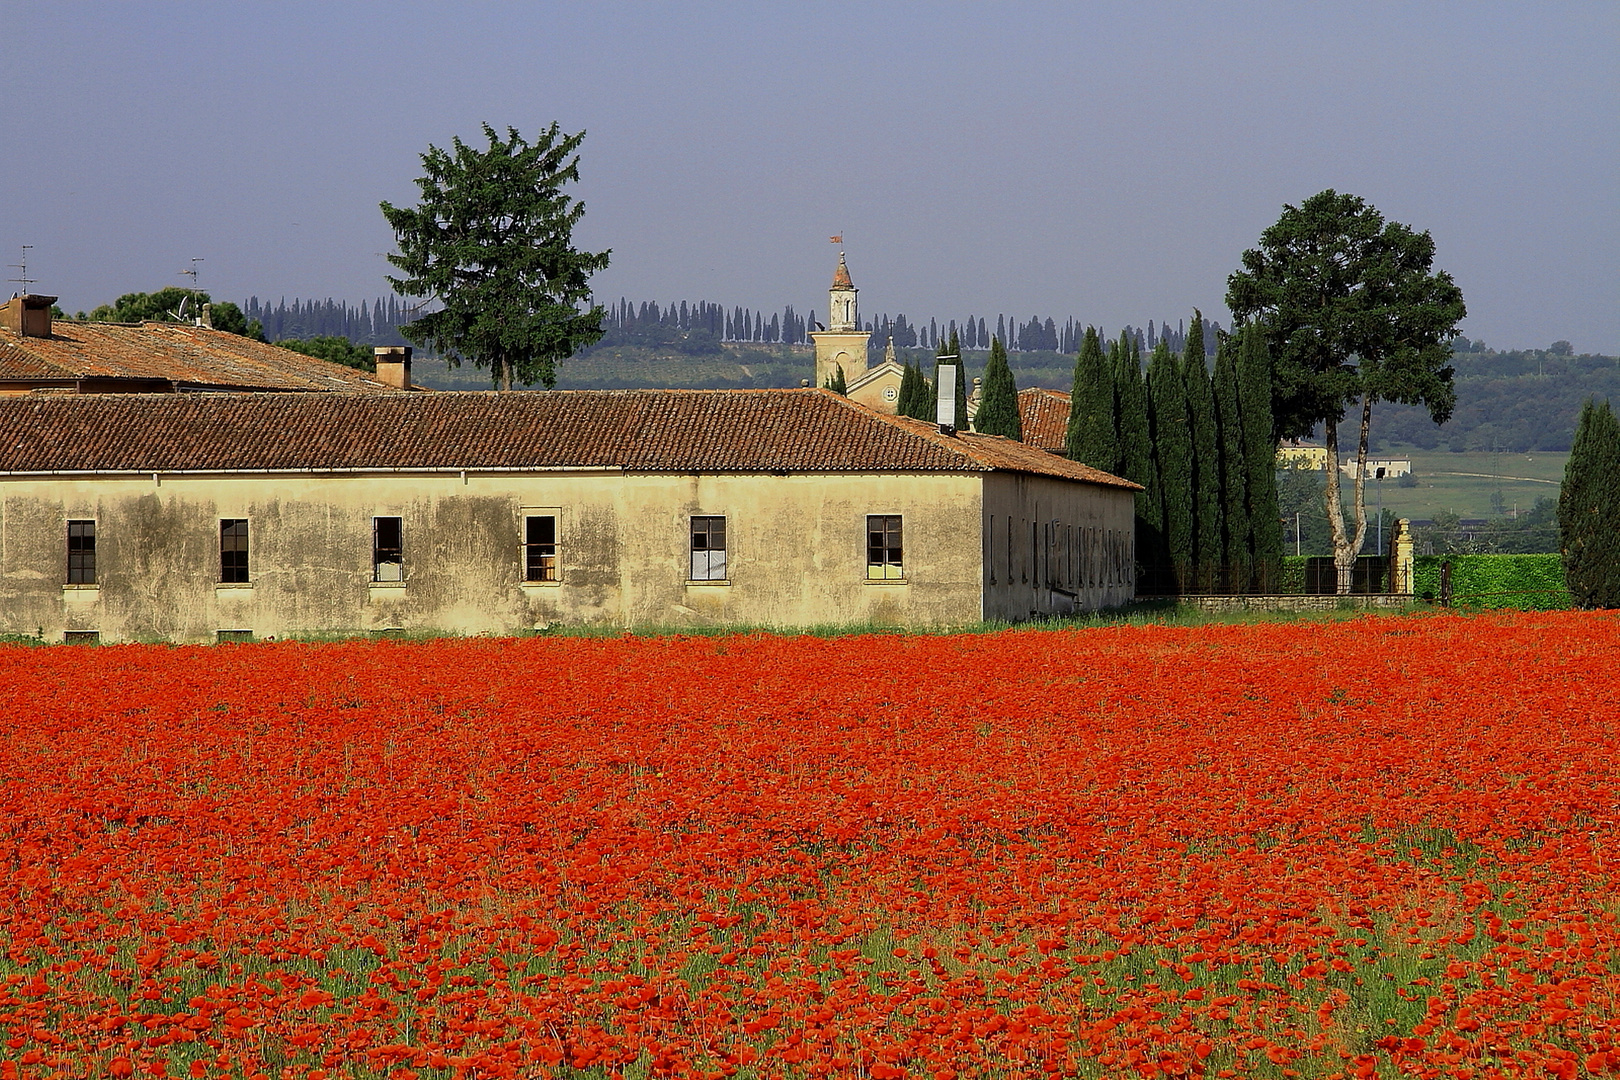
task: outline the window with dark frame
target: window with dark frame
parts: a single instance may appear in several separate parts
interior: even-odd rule
[[[867,579],[872,580],[898,580],[904,577],[903,568],[902,519],[901,515],[868,515],[867,520]]]
[[[718,581],[727,580],[727,558],[726,519],[722,516],[693,516],[691,520],[690,581]]]
[[[244,519],[220,519],[220,583],[246,583],[250,581],[249,570],[248,521]]]
[[[67,584],[90,585],[97,583],[95,539],[95,522],[91,520],[69,520],[67,524]]]
[[[525,517],[524,530],[524,582],[554,582],[559,581],[557,555],[557,517],[553,515],[534,515]]]
[[[374,529],[373,562],[373,582],[403,582],[402,518],[398,517],[375,517],[373,521]]]

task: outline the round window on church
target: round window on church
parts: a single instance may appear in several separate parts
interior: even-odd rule
[[[894,386],[884,387],[883,396],[886,401],[893,402],[898,398],[897,390]]]

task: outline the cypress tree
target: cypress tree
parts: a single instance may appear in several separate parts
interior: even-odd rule
[[[920,365],[914,365],[908,362],[905,366],[897,404],[897,414],[913,418],[930,420],[934,418],[935,410],[930,382],[923,373]]]
[[[846,376],[841,364],[836,366],[836,373],[826,381],[825,387],[841,395],[847,394],[847,383]]]
[[[1252,540],[1246,492],[1247,474],[1235,352],[1236,344],[1228,334],[1218,332],[1213,385],[1216,416],[1220,441],[1220,483],[1224,520],[1222,540],[1222,564],[1228,573],[1227,588],[1233,593],[1250,591],[1252,576]]]
[[[1223,522],[1220,480],[1220,441],[1217,427],[1213,392],[1205,351],[1202,313],[1196,310],[1189,330],[1181,367],[1186,386],[1186,406],[1192,442],[1194,587],[1201,592],[1213,592],[1222,555]]]
[[[1178,592],[1190,586],[1189,576],[1194,554],[1193,523],[1193,445],[1188,420],[1185,383],[1176,358],[1162,338],[1149,361],[1147,375],[1150,431],[1158,496],[1162,501],[1163,541],[1156,555],[1159,591]]]
[[[921,362],[917,366],[917,380],[919,384],[914,403],[915,410],[913,414],[915,418],[933,422],[937,416],[937,400],[935,392],[935,382],[924,375]]]
[[[917,374],[913,365],[908,360],[903,366],[902,376],[896,403],[896,409],[897,415],[911,417],[914,411],[917,388]]]
[[[1147,394],[1142,371],[1139,347],[1135,338],[1123,333],[1113,349],[1115,364],[1113,373],[1116,390],[1119,454],[1116,460],[1116,474],[1147,487],[1152,473],[1152,445],[1149,430]],[[1139,511],[1143,496],[1138,495]],[[1159,523],[1162,526],[1162,507]]]
[[[1021,419],[1018,407],[1016,384],[1008,363],[1006,349],[997,336],[992,341],[982,386],[982,399],[974,421],[974,429],[981,433],[1003,436],[1022,441]]]
[[[1283,540],[1276,481],[1276,439],[1272,409],[1272,385],[1270,361],[1265,335],[1260,327],[1252,324],[1244,329],[1237,359],[1238,405],[1243,435],[1243,457],[1246,470],[1245,493],[1250,538],[1248,544],[1253,570],[1252,589],[1265,594],[1280,589]]]
[[[1115,473],[1144,486],[1145,490],[1136,494],[1135,533],[1139,583],[1149,579],[1145,572],[1149,555],[1162,545],[1163,507],[1152,465],[1152,446],[1149,433],[1146,387],[1143,381],[1139,348],[1135,339],[1123,333],[1113,351],[1120,452]]]
[[[1584,404],[1563,479],[1557,512],[1566,582],[1576,605],[1582,608],[1620,608],[1620,423],[1607,400],[1600,406],[1590,399]]]
[[[1071,392],[1071,404],[1065,442],[1067,455],[1071,460],[1084,463],[1105,471],[1114,471],[1118,466],[1119,449],[1113,372],[1105,359],[1096,328],[1088,325],[1078,351]]]

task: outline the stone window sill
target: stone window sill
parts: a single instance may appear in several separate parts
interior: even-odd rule
[[[372,581],[367,584],[369,588],[375,590],[404,589],[407,583],[403,581]]]
[[[62,587],[64,595],[76,595],[80,596],[96,594],[99,590],[99,584],[89,583],[91,584],[64,584]]]
[[[909,579],[903,578],[894,578],[886,579],[868,578],[864,580],[864,584],[876,586],[902,586],[909,584]]]
[[[216,592],[224,592],[242,590],[251,590],[255,587],[253,582],[236,582],[232,583],[222,582],[216,582],[215,585]]]
[[[687,587],[729,587],[732,583],[730,579],[707,579],[703,580],[693,579],[689,579],[684,582]]]

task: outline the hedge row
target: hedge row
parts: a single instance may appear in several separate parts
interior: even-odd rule
[[[1462,554],[1445,556],[1419,556],[1415,557],[1413,592],[1420,597],[1437,599],[1440,591],[1441,562],[1449,560],[1452,567],[1452,595],[1455,606],[1536,610],[1571,608],[1573,602],[1565,582],[1561,557],[1556,554]],[[1296,594],[1305,592],[1307,557],[1285,556],[1282,561],[1281,593]]]
[[[1413,592],[1419,596],[1439,598],[1442,561],[1451,563],[1453,605],[1458,606],[1540,610],[1569,608],[1574,604],[1566,585],[1561,557],[1557,554],[1462,554],[1445,556],[1429,555],[1415,557]]]

